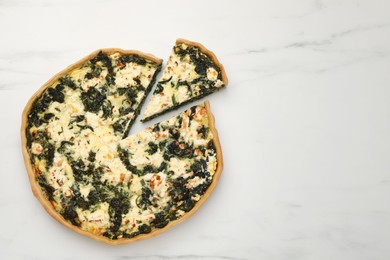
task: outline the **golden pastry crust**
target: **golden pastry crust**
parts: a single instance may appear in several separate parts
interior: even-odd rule
[[[71,71],[98,54],[101,51],[107,54],[118,52],[122,54],[136,54],[147,59],[152,60],[161,65],[162,60],[157,58],[152,55],[136,51],[127,51],[111,48],[113,49],[105,49],[96,51],[57,74],[40,88],[29,100],[23,112],[21,129],[22,147],[23,156],[31,186],[33,193],[37,198],[46,210],[52,217],[65,226],[81,234],[101,242],[113,245],[123,244],[137,241],[149,238],[159,234],[167,230],[173,226],[185,220],[194,214],[201,205],[207,200],[217,183],[223,168],[222,152],[214,120],[213,114],[211,113],[208,101],[204,103],[209,120],[209,127],[213,134],[213,142],[216,150],[217,160],[217,168],[209,187],[192,209],[179,219],[171,221],[168,225],[163,228],[154,230],[147,234],[142,234],[132,238],[124,238],[117,240],[112,240],[106,237],[100,235],[96,235],[83,230],[67,221],[55,210],[52,204],[45,196],[41,188],[36,180],[36,174],[32,165],[30,155],[27,148],[27,144],[26,129],[28,125],[28,115],[31,109],[33,103],[41,94],[61,77]]]

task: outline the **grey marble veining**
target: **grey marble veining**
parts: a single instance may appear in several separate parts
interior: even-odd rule
[[[390,2],[386,0],[324,0],[188,1],[170,0],[151,3],[143,1],[98,1],[0,0],[0,117],[0,174],[0,259],[54,259],[86,259],[92,255],[96,259],[212,259],[268,259],[272,260],[311,259],[317,260],[338,259],[390,259],[390,253],[390,135]],[[64,228],[48,215],[32,195],[23,162],[20,146],[20,121],[23,108],[32,94],[56,73],[97,49],[112,47],[142,50],[167,60],[175,39],[181,37],[201,42],[215,53],[225,67],[229,78],[229,87],[209,97],[223,148],[225,169],[214,193],[193,217],[163,234],[148,240],[117,247],[100,244]],[[146,124],[137,122],[131,131],[135,132],[177,113],[173,112]]]

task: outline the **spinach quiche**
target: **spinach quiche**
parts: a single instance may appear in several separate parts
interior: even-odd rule
[[[161,78],[158,82],[144,113],[143,117],[141,121],[145,122],[167,112],[175,109],[183,105],[194,101],[221,89],[227,85],[228,81],[223,65],[219,62],[214,53],[205,48],[202,44],[182,39],[178,39],[173,49]]]
[[[162,60],[150,55],[135,51],[126,51],[118,49],[106,49],[95,52],[53,77],[30,99],[23,113],[21,130],[23,155],[33,192],[51,216],[72,230],[97,240],[111,244],[127,243],[147,238],[160,233],[189,217],[207,198],[215,186],[223,167],[221,149],[208,102],[193,107],[168,120],[159,123],[127,137],[128,132],[161,67]]]

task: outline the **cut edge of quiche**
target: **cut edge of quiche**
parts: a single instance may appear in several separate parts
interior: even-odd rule
[[[163,72],[162,76],[157,83],[157,85],[145,109],[141,122],[146,122],[168,112],[179,108],[186,104],[190,103],[209,95],[224,88],[228,85],[228,79],[224,67],[219,61],[215,54],[200,43],[180,38],[176,40],[171,54]],[[185,46],[184,51],[189,48],[196,52],[199,51],[196,55],[200,54],[203,57],[197,57],[197,61],[201,68],[197,68],[194,64],[190,54],[186,53],[183,57],[179,57],[179,64],[174,60],[175,56],[179,56],[175,49]],[[186,65],[183,69],[179,67]],[[187,58],[190,60],[181,60]],[[210,64],[205,64],[204,60],[206,63],[210,62]]]
[[[77,68],[82,64],[98,54],[101,51],[107,53],[118,52],[122,54],[136,54],[161,64],[162,60],[157,58],[152,55],[143,53],[136,51],[126,51],[119,49],[105,49],[96,51],[57,74],[40,88],[29,100],[22,114],[21,134],[22,142],[22,149],[24,161],[27,171],[33,193],[46,210],[52,217],[65,226],[78,233],[96,240],[102,242],[113,245],[124,244],[150,238],[163,232],[175,225],[185,220],[194,214],[201,205],[205,202],[216,186],[221,173],[223,169],[222,151],[215,125],[214,117],[210,109],[209,101],[205,101],[203,105],[207,113],[209,128],[213,136],[213,142],[216,152],[217,166],[210,185],[200,199],[191,210],[184,214],[184,216],[170,222],[164,227],[160,229],[155,229],[151,232],[147,234],[141,234],[131,238],[124,238],[116,240],[113,240],[103,236],[94,234],[83,230],[78,227],[73,225],[62,217],[54,208],[51,201],[47,199],[47,197],[38,183],[36,179],[36,174],[32,165],[30,155],[27,148],[27,141],[26,130],[28,126],[28,116],[34,102],[46,89],[51,87],[60,77]]]

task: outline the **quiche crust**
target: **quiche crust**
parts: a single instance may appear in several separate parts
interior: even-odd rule
[[[155,62],[161,64],[162,60],[150,54],[146,54],[138,51],[126,51],[121,49],[111,48],[96,51],[57,74],[43,85],[29,100],[22,114],[21,134],[22,142],[22,149],[24,161],[33,193],[45,209],[52,217],[65,226],[78,233],[96,240],[102,242],[113,245],[123,244],[137,241],[149,238],[159,234],[165,231],[175,225],[183,221],[194,214],[197,210],[207,199],[215,187],[222,171],[223,167],[222,152],[215,124],[214,117],[210,110],[210,106],[208,100],[203,104],[207,112],[209,123],[209,128],[213,135],[213,140],[212,140],[216,150],[217,164],[217,168],[213,176],[211,184],[206,191],[192,209],[183,215],[183,217],[171,221],[164,227],[159,229],[155,229],[151,232],[147,234],[141,234],[131,238],[123,238],[116,240],[110,239],[101,235],[96,235],[71,224],[71,223],[63,218],[54,208],[53,202],[49,200],[36,180],[37,173],[35,172],[31,162],[31,158],[27,148],[27,142],[26,131],[28,124],[28,116],[34,102],[46,89],[50,87],[61,77],[73,70],[77,68],[82,64],[98,54],[100,52],[107,54],[117,53],[124,54],[135,54]]]

